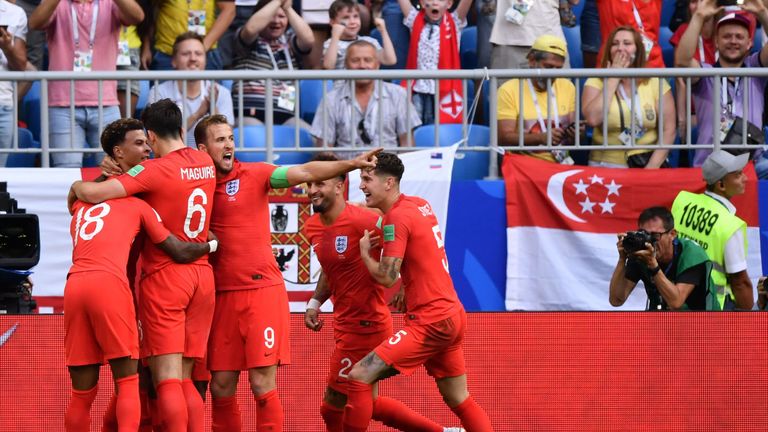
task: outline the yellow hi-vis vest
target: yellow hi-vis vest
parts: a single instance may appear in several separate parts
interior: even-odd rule
[[[682,190],[676,198],[672,206],[675,228],[679,236],[690,239],[698,243],[706,252],[713,264],[711,275],[717,293],[716,298],[720,310],[722,310],[727,296],[733,300],[733,295],[725,271],[724,249],[728,240],[737,230],[741,230],[743,234],[745,255],[747,250],[746,222],[728,211],[726,207],[715,199],[705,194],[696,194]]]

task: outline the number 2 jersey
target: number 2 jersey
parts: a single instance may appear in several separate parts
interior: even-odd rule
[[[216,183],[216,171],[212,160],[207,153],[185,147],[159,158],[148,160],[130,170],[116,179],[122,183],[128,195],[135,195],[144,200],[157,211],[166,227],[182,241],[206,243],[213,203],[213,195]],[[150,242],[146,242],[142,254],[142,270],[145,276],[154,272],[173,262],[171,258]],[[207,264],[207,254],[195,260],[192,264]]]
[[[272,251],[268,195],[271,188],[271,177],[277,166],[264,163],[243,163],[235,161],[231,172],[218,180],[214,197],[215,209],[211,222],[211,229],[219,239],[220,243],[216,253],[211,256],[211,263],[214,269],[216,291],[255,289],[285,283]]]
[[[373,333],[391,326],[391,316],[383,295],[385,289],[374,281],[362,260],[360,253],[359,242],[366,229],[380,236],[380,231],[377,227],[378,215],[371,211],[348,204],[331,226],[324,225],[317,213],[311,216],[307,221],[304,228],[305,234],[312,244],[331,290],[334,307],[334,328],[341,331],[359,333]],[[371,255],[376,257],[380,256],[380,248],[375,248]]]
[[[436,217],[429,203],[422,198],[401,194],[390,210],[384,215],[382,232],[383,236],[383,257],[402,258],[401,275],[404,286],[408,320],[420,324],[429,324],[446,318],[463,308],[456,294],[449,272],[443,237]]]
[[[159,243],[167,239],[170,233],[162,223],[159,217],[147,203],[135,197],[109,200],[99,204],[88,204],[78,200],[73,204],[73,215],[70,226],[70,232],[73,242],[72,266],[68,274],[89,271],[102,271],[110,273],[128,283],[126,271],[130,249],[136,236],[143,230],[148,237],[149,243]]]

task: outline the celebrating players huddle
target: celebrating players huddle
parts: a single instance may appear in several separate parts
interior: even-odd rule
[[[73,262],[65,289],[65,350],[72,383],[72,397],[65,416],[66,431],[90,431],[90,408],[96,396],[100,364],[109,361],[116,386],[101,430],[204,431],[203,392],[192,381],[211,380],[213,431],[241,431],[241,413],[235,395],[241,371],[245,370],[255,399],[257,431],[282,431],[284,415],[276,387],[277,366],[290,363],[289,306],[283,279],[272,252],[268,200],[269,190],[307,183],[315,212],[304,228],[324,269],[304,319],[309,329],[320,330],[319,306],[331,296],[334,301],[334,331],[336,344],[320,413],[330,431],[365,431],[372,417],[402,431],[458,431],[462,428],[444,428],[414,412],[397,400],[376,395],[376,381],[400,373],[409,374],[423,364],[436,381],[443,398],[469,432],[493,430],[488,417],[467,392],[462,341],[467,318],[452,286],[438,223],[427,201],[398,192],[404,166],[396,155],[373,150],[348,161],[323,156],[303,165],[281,167],[263,163],[241,163],[235,159],[233,130],[224,117],[215,114],[200,121],[194,132],[198,150],[185,146],[181,111],[167,98],[145,108],[141,122],[125,118],[108,125],[102,136],[102,147],[112,163],[112,177],[73,183],[68,202],[72,214]],[[382,290],[402,279],[405,300],[406,326],[395,333]],[[368,209],[345,204],[344,197],[345,174],[359,168]],[[152,376],[145,389],[153,398],[142,404],[138,374],[140,358]],[[336,238],[346,237],[346,248],[335,247]],[[150,148],[157,157],[148,160]],[[138,263],[140,275],[133,278]]]

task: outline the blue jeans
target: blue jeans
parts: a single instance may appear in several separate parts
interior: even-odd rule
[[[477,68],[490,67],[490,59],[491,47],[490,36],[495,21],[497,0],[477,0],[475,4],[477,15]]]
[[[384,0],[382,7],[382,17],[384,21],[389,35],[394,46],[397,58],[397,62],[393,65],[389,66],[382,65],[382,69],[405,69],[410,43],[410,31],[403,23],[404,17],[397,0]]]
[[[85,148],[86,143],[91,148],[100,148],[100,133],[106,125],[121,118],[118,105],[114,106],[103,107],[103,115],[101,125],[99,121],[99,112],[98,107],[75,107],[74,130],[70,136],[70,107],[49,107],[49,133],[50,147],[54,149]],[[70,153],[52,153],[52,167],[67,168],[79,168],[83,166],[83,153],[74,152]],[[103,157],[103,152],[95,155],[95,164],[98,165]]]
[[[157,50],[154,55],[150,67],[151,70],[174,70],[172,63],[172,56],[166,54]],[[206,70],[222,70],[222,60],[217,48],[208,51],[206,55]]]
[[[13,143],[13,135],[14,131],[13,124],[13,106],[0,106],[0,148],[11,148]],[[5,167],[9,153],[0,153],[0,167]]]
[[[601,45],[601,36],[598,11],[596,3],[596,0],[586,0],[580,19],[580,28],[582,47],[582,51],[595,53],[599,52]]]
[[[413,92],[413,104],[416,110],[424,125],[434,123],[435,110],[434,109],[434,95]]]

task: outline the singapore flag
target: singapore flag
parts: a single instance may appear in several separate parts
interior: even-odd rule
[[[507,270],[506,309],[511,310],[612,310],[608,300],[609,281],[618,259],[616,233],[637,229],[637,218],[641,211],[651,206],[665,206],[669,208],[680,190],[702,193],[705,188],[700,169],[687,168],[650,170],[640,169],[618,169],[554,164],[527,156],[507,154],[502,167],[506,188],[507,228]],[[749,178],[745,194],[732,199],[738,215],[748,223],[748,273],[754,280],[761,274],[758,220],[757,180],[751,163],[745,171]],[[644,310],[646,298],[644,289],[637,287],[621,310]]]

